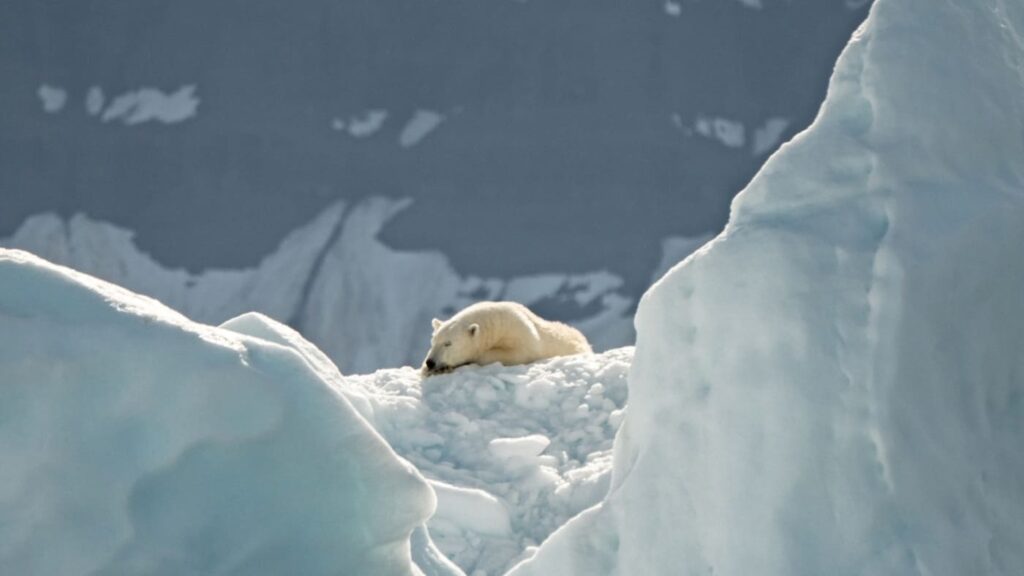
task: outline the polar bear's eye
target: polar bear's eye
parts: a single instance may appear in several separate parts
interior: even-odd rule
[[[448,341],[444,343],[444,347],[450,347],[452,344],[452,342],[450,341]]]

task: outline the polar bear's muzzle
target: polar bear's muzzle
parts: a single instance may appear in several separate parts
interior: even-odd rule
[[[431,357],[428,357],[424,362],[422,369],[422,373],[425,375],[435,375],[450,372],[453,368],[443,363],[436,361]]]
[[[428,376],[444,374],[449,373],[458,368],[469,364],[470,363],[465,363],[457,365],[450,365],[438,362],[433,359],[428,357],[425,361],[421,371],[423,375]]]

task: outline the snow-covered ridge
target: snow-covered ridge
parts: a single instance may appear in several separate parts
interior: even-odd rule
[[[298,328],[332,358],[347,373],[368,372],[381,367],[418,364],[427,348],[431,317],[446,317],[474,301],[486,299],[513,299],[528,305],[544,303],[582,312],[570,321],[584,332],[598,350],[632,343],[632,300],[621,291],[622,279],[606,271],[575,275],[553,273],[504,279],[464,276],[456,271],[442,254],[434,252],[400,252],[383,245],[376,237],[381,228],[410,202],[404,200],[375,198],[353,205],[337,203],[291,234],[255,268],[238,270],[208,270],[194,275],[182,269],[167,269],[135,246],[132,232],[79,214],[66,220],[48,213],[30,218],[9,238],[0,239],[0,246],[23,249],[153,297],[199,321],[216,324],[248,311],[257,311]],[[686,255],[672,249],[676,260]],[[684,243],[691,251],[698,245]]]
[[[565,525],[510,575],[860,575],[1010,575],[1024,572],[1024,326],[1024,162],[1024,73],[1024,9],[1002,0],[877,0],[865,25],[855,34],[836,66],[825,103],[813,126],[780,149],[735,201],[725,232],[672,270],[643,296],[637,315],[636,355],[630,374],[630,406],[615,443],[612,485],[605,501]]]

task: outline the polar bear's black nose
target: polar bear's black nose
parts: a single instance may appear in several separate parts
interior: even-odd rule
[[[436,362],[432,359],[427,359],[425,363],[427,369],[432,370],[436,367]]]

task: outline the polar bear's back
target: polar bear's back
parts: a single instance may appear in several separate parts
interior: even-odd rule
[[[530,312],[534,319],[542,343],[542,347],[548,357],[592,352],[591,346],[584,335],[576,328],[560,322],[546,320]]]
[[[514,302],[481,302],[469,306],[456,316],[463,316],[462,322],[478,322],[483,328],[482,333],[491,335],[495,339],[487,344],[492,347],[520,352],[515,363],[526,363],[557,356],[592,352],[591,348],[585,336],[578,330],[566,324],[541,318],[524,305]]]

